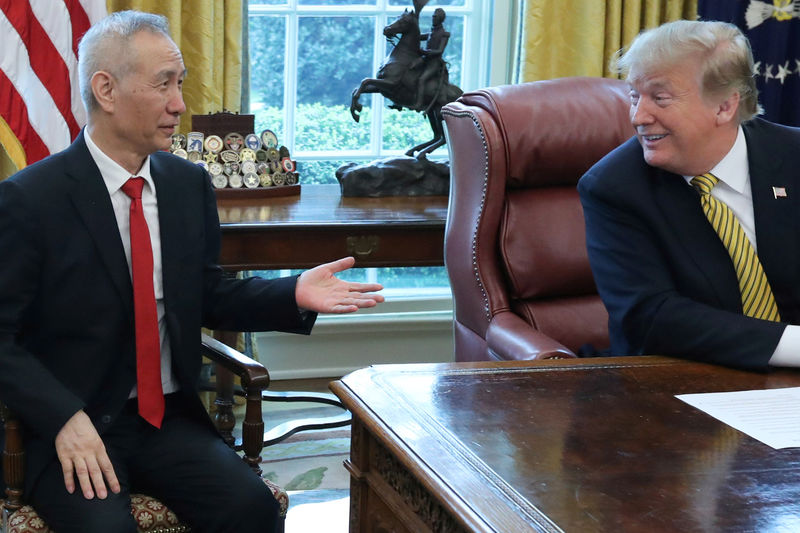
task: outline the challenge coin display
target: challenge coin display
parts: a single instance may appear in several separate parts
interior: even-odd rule
[[[296,170],[296,162],[291,159],[288,149],[280,144],[276,133],[270,129],[264,129],[257,133],[247,130],[254,127],[253,116],[224,112],[210,115],[196,115],[192,117],[192,131],[185,135],[175,133],[171,139],[170,152],[201,166],[208,172],[212,184],[218,191],[217,198],[228,198],[260,194],[266,196],[278,196],[299,194],[299,176]]]

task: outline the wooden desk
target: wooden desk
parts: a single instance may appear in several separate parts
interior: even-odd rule
[[[448,198],[444,197],[341,198],[338,185],[304,185],[300,196],[218,200],[222,237],[220,264],[230,270],[305,268],[350,255],[355,256],[359,267],[406,266],[435,266],[443,264],[443,241]]]
[[[671,359],[631,358],[433,365],[377,366],[357,371],[330,386],[354,415],[351,457],[351,532],[383,532],[471,531],[511,533],[531,531],[602,532],[648,532],[732,531],[738,532],[800,531],[800,449],[775,450],[723,424],[673,397],[680,393],[756,389],[800,386],[800,372],[750,373]]]

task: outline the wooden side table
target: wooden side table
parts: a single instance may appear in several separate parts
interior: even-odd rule
[[[448,198],[444,196],[418,197],[350,198],[340,196],[338,185],[303,185],[300,195],[283,197],[220,199],[218,205],[222,235],[220,265],[231,271],[265,269],[306,268],[351,255],[356,258],[358,267],[415,266],[443,266],[443,247]]]

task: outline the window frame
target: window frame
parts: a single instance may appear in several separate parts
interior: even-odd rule
[[[280,143],[286,146],[301,167],[304,161],[328,161],[343,160],[363,162],[383,157],[401,155],[403,150],[383,150],[382,135],[384,124],[383,113],[396,111],[387,109],[382,94],[365,94],[363,98],[370,97],[373,113],[369,150],[298,150],[295,141],[295,111],[297,107],[297,93],[298,73],[297,69],[299,21],[300,17],[319,16],[371,16],[375,18],[374,45],[371,74],[377,72],[390,50],[382,32],[384,27],[413,4],[408,0],[408,5],[391,6],[388,0],[376,0],[375,5],[331,6],[314,6],[300,5],[298,0],[287,0],[283,5],[249,4],[245,28],[249,28],[249,17],[254,16],[286,16],[283,117],[284,133]],[[514,50],[512,44],[516,38],[520,0],[464,0],[463,6],[442,6],[449,16],[464,16],[464,34],[460,81],[453,80],[464,92],[486,86],[510,83]],[[449,300],[451,296],[449,287],[443,287],[439,290],[395,289],[390,291],[392,299],[418,300],[422,310],[428,306],[425,302]],[[435,6],[427,6],[422,10],[421,30],[425,31]],[[377,282],[376,269],[366,269],[366,281]],[[431,159],[446,157],[434,154]],[[475,34],[477,38],[466,38]]]

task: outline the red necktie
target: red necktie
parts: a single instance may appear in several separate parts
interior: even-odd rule
[[[160,345],[157,311],[153,283],[153,257],[149,232],[144,215],[141,197],[145,180],[140,177],[132,177],[122,187],[122,191],[131,198],[130,213],[130,237],[135,316],[135,335],[137,366],[138,407],[140,415],[153,426],[160,428],[164,413],[164,399],[161,382],[161,368]]]

